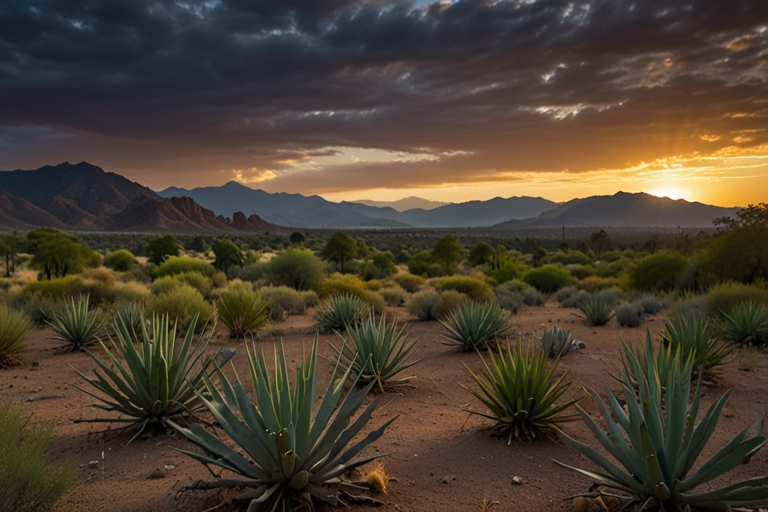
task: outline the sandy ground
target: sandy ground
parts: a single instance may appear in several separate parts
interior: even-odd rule
[[[386,406],[375,413],[369,427],[374,428],[395,415],[400,415],[381,439],[363,453],[386,453],[385,466],[393,478],[387,495],[379,495],[385,510],[479,511],[484,498],[495,503],[491,511],[555,511],[574,510],[567,496],[587,491],[590,484],[553,463],[551,459],[591,468],[589,461],[558,441],[511,442],[490,435],[492,422],[467,414],[465,407],[481,407],[459,384],[473,385],[464,364],[476,371],[483,366],[476,353],[460,354],[441,344],[440,323],[411,321],[404,309],[390,310],[408,323],[407,332],[419,339],[415,354],[425,359],[412,369],[418,387],[385,397]],[[96,417],[98,411],[89,406],[95,401],[74,387],[84,383],[69,365],[87,373],[96,366],[86,353],[55,354],[48,328],[33,331],[30,351],[23,366],[0,371],[0,400],[23,400],[25,410],[38,420],[54,422],[51,450],[53,458],[72,457],[81,466],[77,482],[56,507],[61,511],[145,511],[149,512],[202,511],[221,502],[217,491],[189,492],[176,499],[179,488],[198,479],[211,479],[207,469],[171,448],[196,449],[179,436],[160,435],[125,445],[131,435],[99,434],[103,424],[75,424],[72,420]],[[628,341],[639,341],[647,326],[654,334],[663,327],[664,315],[648,319],[637,329],[620,328],[614,319],[608,326],[593,328],[551,300],[545,307],[525,307],[511,319],[513,336],[534,334],[551,325],[570,327],[576,339],[587,342],[587,349],[562,358],[560,371],[571,367],[572,388],[565,394],[583,396],[581,384],[603,390],[609,381],[605,373],[617,359],[621,336]],[[730,355],[718,384],[705,388],[706,406],[731,386],[737,385],[704,457],[711,454],[745,426],[756,414],[768,412],[768,354],[751,353]],[[292,318],[279,328],[290,360],[298,361],[302,346],[312,343],[314,330],[310,316]],[[729,473],[727,481],[768,474],[768,450],[763,450],[750,463]],[[563,427],[573,437],[593,445],[597,444],[580,421]],[[219,328],[210,349],[234,345]],[[234,361],[241,375],[245,375],[246,353],[240,346]],[[321,335],[322,353],[332,356],[324,341],[336,339],[333,335]],[[322,361],[320,376],[327,383],[329,363]],[[271,335],[257,343],[271,351]],[[352,505],[350,510],[370,510],[371,505]],[[582,406],[594,412],[591,401],[583,399]],[[165,478],[149,478],[158,468]],[[515,476],[522,478],[522,485],[512,484]]]

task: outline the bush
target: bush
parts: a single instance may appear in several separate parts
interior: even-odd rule
[[[2,304],[0,307],[0,368],[4,368],[10,366],[15,365],[20,363],[19,356],[27,349],[26,340],[26,336],[32,325],[32,321],[27,315],[20,311],[13,310]]]
[[[95,282],[110,287],[115,285],[118,281],[117,276],[112,270],[103,267],[86,269],[79,275],[86,280]]]
[[[595,272],[599,277],[608,278],[616,277],[628,271],[634,265],[634,259],[623,257],[609,264],[602,263],[595,266]]]
[[[602,326],[608,323],[614,316],[612,303],[600,299],[594,296],[584,298],[577,306],[581,313],[581,317],[587,321],[592,326]]]
[[[369,310],[369,309],[361,299],[353,295],[345,294],[332,296],[327,304],[316,311],[313,317],[320,329],[328,331],[343,331],[349,326],[356,325]]]
[[[154,269],[153,274],[155,278],[186,273],[199,273],[206,277],[210,278],[216,273],[216,269],[210,264],[204,261],[194,258],[186,256],[171,256],[162,263],[161,265]]]
[[[563,265],[575,264],[584,265],[590,265],[593,259],[582,252],[573,250],[566,253],[560,252],[557,253],[551,257],[551,262],[555,263],[559,263]]]
[[[687,295],[683,299],[676,301],[670,308],[669,315],[670,319],[676,318],[683,315],[706,316],[706,308],[705,297],[700,295]]]
[[[638,301],[642,308],[644,314],[655,315],[659,313],[665,306],[664,301],[661,299],[653,295],[642,295]]]
[[[364,300],[368,293],[363,282],[355,275],[335,273],[328,278],[322,281],[318,290],[318,295],[322,298],[344,294],[352,295]]]
[[[642,305],[636,302],[630,302],[619,305],[615,309],[615,315],[618,322],[622,327],[628,327],[632,328],[637,327],[642,323],[643,308]]]
[[[757,304],[762,304],[768,306],[768,289],[763,288],[753,285],[748,285],[729,282],[717,286],[711,289],[706,296],[706,311],[707,315],[712,316],[723,317],[725,312],[727,312],[737,305],[746,302],[751,301]]]
[[[297,314],[302,314],[305,310],[305,302],[301,293],[289,286],[270,287],[260,288],[258,291],[265,305],[267,316],[273,322],[284,322],[290,315]]]
[[[307,290],[299,293],[303,302],[305,312],[308,309],[313,308],[319,305],[319,297],[315,291],[311,290]]]
[[[514,437],[524,436],[531,439],[543,430],[551,429],[562,423],[575,420],[575,416],[558,416],[561,412],[577,402],[572,398],[563,403],[555,405],[560,396],[568,389],[571,383],[563,381],[568,373],[567,369],[556,381],[554,377],[557,366],[557,361],[546,371],[547,353],[537,352],[530,346],[519,343],[516,347],[507,346],[506,351],[500,347],[495,355],[493,350],[489,350],[490,365],[484,362],[485,369],[480,377],[470,371],[471,376],[480,389],[479,391],[463,386],[479,400],[490,411],[488,413],[469,410],[470,414],[474,414],[497,421],[497,425],[508,437],[508,445]]]
[[[408,273],[399,273],[394,276],[393,279],[396,283],[409,293],[415,293],[419,291],[426,281],[423,277],[416,275]]]
[[[444,318],[448,316],[460,306],[469,300],[468,296],[460,292],[453,290],[447,290],[440,293],[440,304],[437,313],[437,318]]]
[[[432,277],[443,275],[444,271],[444,267],[434,259],[431,252],[425,250],[417,253],[409,260],[408,265],[409,272],[414,275]]]
[[[249,282],[255,282],[267,278],[269,263],[265,262],[255,262],[244,265],[240,270],[235,270],[233,276],[238,279]]]
[[[440,321],[449,333],[441,335],[448,340],[445,344],[453,347],[463,352],[479,349],[496,342],[497,337],[502,335],[509,330],[508,318],[504,315],[498,304],[493,302],[479,303],[467,301],[454,310],[445,321]]]
[[[567,291],[562,294],[558,294],[557,298],[562,308],[578,308],[580,303],[584,300],[590,297],[590,294],[583,290],[578,290],[573,287],[569,287],[562,289]]]
[[[636,261],[635,265],[629,272],[631,288],[644,291],[667,291],[677,288],[679,280],[688,265],[688,259],[681,254],[674,252],[661,251]]]
[[[548,294],[553,293],[564,287],[571,285],[571,276],[566,270],[554,266],[546,265],[544,266],[530,270],[523,275],[523,281],[540,291]]]
[[[77,464],[70,460],[49,463],[47,452],[53,426],[32,422],[30,417],[23,414],[22,407],[6,402],[0,404],[0,502],[2,510],[18,512],[44,512],[49,511],[62,494],[74,483],[77,473]]]
[[[576,283],[575,286],[578,290],[582,290],[591,293],[595,293],[607,288],[622,288],[624,284],[620,278],[591,276],[581,280]]]
[[[378,315],[382,315],[386,308],[386,302],[381,294],[377,292],[367,292],[365,296],[364,301],[369,307],[374,314]]]
[[[201,293],[205,297],[209,297],[213,288],[213,284],[211,279],[197,272],[185,272],[177,274],[157,278],[152,284],[152,292],[157,295],[166,293],[184,284],[191,286]]]
[[[62,301],[54,300],[43,296],[35,295],[30,295],[22,292],[9,296],[7,301],[8,306],[23,312],[37,325],[46,325],[46,321],[50,319],[51,315],[61,309],[63,305]]]
[[[724,324],[723,335],[728,339],[738,344],[744,344],[765,345],[768,341],[768,310],[764,305],[749,301],[737,305],[730,309],[724,316]]]
[[[420,320],[425,321],[435,320],[439,317],[441,298],[439,293],[434,290],[426,290],[414,294],[408,302],[406,306],[408,312]]]
[[[396,307],[400,306],[404,303],[406,294],[405,290],[399,285],[395,285],[390,287],[380,289],[380,292],[385,301],[389,306]]]
[[[77,295],[82,288],[83,283],[81,278],[76,276],[66,276],[68,277],[54,278],[49,280],[33,282],[30,283],[23,289],[26,294],[39,296],[58,301],[70,296]]]
[[[523,275],[527,267],[521,263],[510,261],[508,261],[496,268],[487,272],[490,277],[494,279],[498,283],[504,283],[512,280],[519,279],[521,275]]]
[[[615,305],[618,300],[622,295],[622,291],[617,288],[607,288],[603,289],[593,295],[598,299],[607,302],[613,305]]]
[[[501,308],[506,310],[514,314],[517,313],[523,302],[523,295],[514,286],[510,286],[510,283],[504,283],[494,288],[494,295]]]
[[[489,285],[485,281],[475,278],[467,276],[454,276],[435,279],[432,283],[440,290],[453,290],[465,294],[472,300],[476,302],[484,302],[491,301],[495,298]]]
[[[121,277],[124,282],[129,282],[133,281],[143,283],[152,283],[152,278],[151,267],[148,265],[137,265],[132,267],[127,271]]]
[[[138,261],[132,253],[124,249],[120,249],[109,254],[104,260],[104,264],[105,266],[114,270],[124,272],[130,269],[130,267],[138,263]]]
[[[219,320],[230,329],[230,337],[245,339],[247,333],[260,329],[265,325],[266,321],[265,307],[259,295],[249,286],[241,284],[234,284],[221,293],[216,303]]]
[[[302,247],[292,246],[281,251],[270,260],[267,267],[267,281],[274,286],[288,286],[300,291],[307,290],[317,290],[325,274],[323,264],[311,250]]]
[[[573,277],[578,280],[582,280],[590,277],[595,275],[595,269],[591,266],[584,265],[580,265],[570,269],[570,272]]]
[[[213,316],[214,310],[211,304],[205,301],[201,293],[190,285],[184,283],[163,294],[151,297],[146,306],[146,311],[148,315],[153,315],[162,316],[167,315],[173,320],[177,320],[179,324],[184,326],[188,325],[194,316],[199,313],[200,318],[206,320]]]
[[[531,306],[542,306],[546,303],[547,297],[533,287],[529,287],[524,290],[522,295],[524,304]]]

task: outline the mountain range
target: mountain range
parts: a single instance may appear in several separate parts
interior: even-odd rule
[[[438,207],[447,205],[453,203],[428,200],[420,197],[411,196],[394,201],[379,201],[364,199],[353,201],[353,202],[369,206],[380,207],[390,207],[399,212],[401,212],[412,209],[420,208],[424,210],[430,210]]]
[[[47,166],[34,170],[0,171],[0,227],[25,230],[43,226],[74,230],[152,232],[225,232],[238,233],[277,232],[303,228],[485,228],[507,230],[565,226],[578,227],[619,227],[700,228],[711,227],[715,218],[733,215],[736,210],[680,200],[620,192],[611,196],[595,196],[559,204],[539,197],[513,197],[451,204],[435,205],[419,198],[408,198],[394,207],[420,203],[424,206],[400,211],[392,206],[374,206],[357,202],[332,202],[316,195],[309,196],[287,193],[270,193],[233,182],[217,187],[205,187],[188,190],[174,187],[158,192],[86,162],[71,164],[65,162],[55,166]]]
[[[114,173],[110,173],[88,163],[70,164],[66,162],[55,166],[47,166],[34,170],[20,170],[0,172],[0,225],[8,228],[27,230],[43,226],[71,230],[98,231],[113,231],[216,232],[250,232],[281,231],[280,227],[266,222],[257,216],[246,217],[240,212],[233,214],[231,220],[199,205],[189,198],[163,198],[148,188]]]

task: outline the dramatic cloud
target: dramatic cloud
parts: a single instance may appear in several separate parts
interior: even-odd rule
[[[270,190],[333,192],[382,188],[409,189],[446,185],[505,182],[616,172],[630,173],[667,158],[688,162],[768,152],[768,3],[763,1],[695,0],[687,2],[649,1],[471,0],[429,3],[341,0],[230,0],[182,1],[13,0],[0,4],[0,169],[27,168],[67,160],[86,160],[155,187],[210,185],[234,179]]]

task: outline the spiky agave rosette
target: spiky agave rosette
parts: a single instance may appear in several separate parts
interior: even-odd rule
[[[291,388],[282,342],[274,346],[274,374],[270,377],[263,353],[261,359],[249,350],[249,366],[254,402],[250,400],[236,371],[234,381],[230,382],[220,367],[215,365],[221,390],[206,376],[204,380],[210,399],[197,391],[198,398],[210,411],[221,428],[240,449],[236,450],[200,425],[194,423],[187,428],[169,422],[191,441],[203,448],[203,453],[179,450],[206,465],[217,466],[235,473],[239,478],[220,479],[210,482],[198,481],[181,491],[239,487],[249,488],[234,498],[239,501],[250,501],[248,511],[255,511],[260,503],[274,498],[273,511],[281,505],[285,511],[294,499],[314,511],[313,498],[336,505],[341,490],[361,489],[345,479],[343,474],[385,455],[378,455],[352,460],[366,447],[379,438],[396,417],[388,421],[351,447],[346,447],[368,422],[378,403],[378,398],[370,403],[353,423],[352,419],[375,382],[361,389],[353,386],[339,404],[344,385],[349,375],[349,369],[338,379],[339,359],[336,364],[317,412],[313,413],[318,397],[317,365],[318,339],[316,335],[309,357],[303,356],[301,364],[297,367],[295,384]]]

